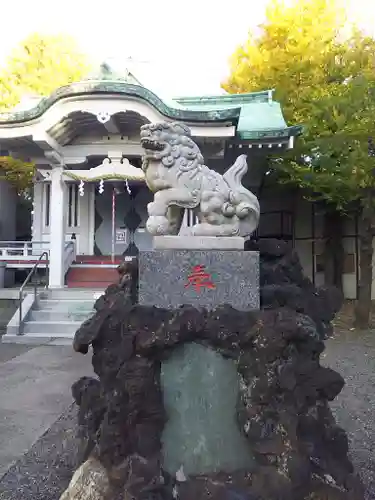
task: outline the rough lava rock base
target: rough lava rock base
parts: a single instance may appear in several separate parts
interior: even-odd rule
[[[82,378],[73,387],[73,395],[80,408],[80,455],[83,469],[102,467],[105,487],[97,485],[101,499],[136,500],[178,499],[187,500],[363,500],[363,488],[348,457],[348,442],[345,432],[336,425],[328,404],[343,389],[344,381],[339,374],[320,365],[320,355],[324,349],[324,338],[332,332],[330,323],[341,304],[341,297],[335,289],[316,289],[304,275],[297,256],[285,242],[271,240],[250,243],[249,249],[260,251],[261,310],[256,312],[240,312],[224,305],[211,312],[184,306],[176,310],[166,310],[136,305],[129,281],[122,279],[120,285],[111,285],[95,305],[97,313],[76,332],[74,349],[86,354],[91,343],[93,350],[92,364],[99,379]],[[252,470],[241,470],[232,474],[222,473],[189,477],[169,477],[161,467],[161,435],[166,418],[160,386],[160,366],[177,345],[193,341],[209,346],[225,356],[236,360],[241,381],[241,391],[238,409],[238,422],[254,454],[256,464]],[[72,484],[61,498],[71,499],[100,497],[74,495]],[[91,482],[100,481],[100,474],[91,472]],[[76,473],[75,483],[83,475]]]

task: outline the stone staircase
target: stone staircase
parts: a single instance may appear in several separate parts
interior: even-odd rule
[[[71,344],[75,333],[78,328],[93,312],[93,307],[96,300],[105,290],[71,289],[65,288],[42,291],[27,315],[24,323],[22,327],[22,335],[18,335],[14,329],[8,325],[7,332],[2,338],[2,342],[15,343],[24,343],[41,344],[50,343],[58,345],[64,345]]]

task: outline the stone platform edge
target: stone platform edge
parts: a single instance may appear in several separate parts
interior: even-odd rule
[[[167,235],[165,236],[154,236],[153,241],[153,249],[156,250],[203,250],[244,250],[245,239],[241,236],[223,237],[209,236]]]

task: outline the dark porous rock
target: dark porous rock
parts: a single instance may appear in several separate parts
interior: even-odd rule
[[[298,256],[289,243],[271,239],[247,242],[246,250],[259,251],[260,255],[260,289],[261,307],[265,309],[271,309],[279,307],[288,307],[308,316],[314,321],[318,332],[322,339],[328,338],[332,333],[332,327],[331,322],[342,304],[343,297],[340,291],[334,287],[324,287],[316,288],[309,279],[305,277]]]
[[[95,445],[95,441],[93,439],[103,419],[106,408],[105,401],[101,392],[101,385],[99,380],[89,377],[81,377],[72,387],[72,395],[79,409],[78,414],[78,420],[79,428],[78,437],[80,441],[80,446],[78,460],[81,463],[88,459]]]
[[[320,356],[324,349],[324,338],[330,331],[330,323],[340,305],[340,295],[332,289],[316,289],[303,275],[299,260],[288,244],[271,240],[250,243],[251,249],[260,251],[262,307],[260,311],[240,312],[225,304],[209,312],[186,305],[172,311],[137,305],[132,297],[128,279],[112,285],[96,303],[96,314],[77,331],[74,343],[75,350],[86,353],[91,345],[93,350],[93,366],[99,380],[83,378],[73,386],[73,395],[79,407],[80,443],[80,459],[102,464],[110,481],[112,498],[119,500],[181,499],[186,500],[363,500],[363,489],[348,457],[348,442],[345,432],[336,425],[328,404],[343,389],[344,381],[339,374],[320,365]],[[179,346],[192,342],[199,343],[235,361],[239,378],[239,397],[236,410],[238,426],[251,451],[255,463],[246,470],[186,475],[181,471],[172,477],[163,469],[162,448],[162,435],[167,419],[161,386],[161,365]]]

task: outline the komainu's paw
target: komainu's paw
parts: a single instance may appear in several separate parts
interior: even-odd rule
[[[149,233],[156,236],[157,235],[165,235],[170,234],[171,230],[170,223],[168,219],[164,216],[150,216],[147,221],[146,226],[147,229]]]

